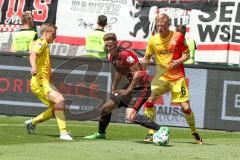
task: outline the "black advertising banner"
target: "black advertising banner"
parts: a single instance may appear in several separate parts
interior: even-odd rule
[[[99,60],[82,58],[52,57],[52,76],[51,78],[55,87],[64,95],[66,102],[66,114],[69,119],[86,120],[91,120],[100,117],[94,111],[109,98],[109,94],[111,89],[111,65],[107,62]],[[31,79],[29,62],[28,58],[6,54],[0,54],[0,114],[13,115],[19,115],[36,116],[48,107],[41,103],[32,93],[30,87],[30,77]],[[122,111],[117,114],[113,114],[113,121],[123,121]]]
[[[187,82],[189,82],[189,88],[192,108],[196,115],[196,124],[198,128],[216,129],[232,131],[240,131],[240,69],[220,68],[221,67],[209,68],[200,65],[186,69]],[[108,62],[94,59],[79,57],[62,57],[52,56],[52,78],[55,86],[64,96],[66,100],[66,114],[68,119],[85,120],[97,120],[99,117],[98,107],[106,101],[109,97],[111,89],[111,81],[114,70]],[[48,107],[41,103],[32,93],[30,87],[30,68],[28,58],[9,54],[0,54],[0,114],[9,115],[17,115],[36,116]],[[165,125],[185,126],[185,121],[178,121],[182,118],[181,114],[177,114],[177,123],[173,124],[173,119],[162,119],[164,115],[168,115],[167,118],[172,117],[170,113],[179,113],[171,105],[170,98],[168,94],[161,96],[158,102],[158,110],[157,114],[158,122]],[[124,108],[113,112],[112,121],[117,122],[125,122]]]
[[[20,19],[20,18],[25,11],[31,11],[34,18],[35,25],[39,25],[46,22],[54,23],[55,25],[56,19],[56,15],[58,0],[0,0],[0,12],[1,10],[0,23],[2,25],[17,25],[21,24]]]
[[[213,129],[217,129],[231,131],[240,131],[240,76],[239,71],[228,71],[212,70],[208,70],[208,78],[207,83],[206,100],[205,113],[204,124],[204,128]]]

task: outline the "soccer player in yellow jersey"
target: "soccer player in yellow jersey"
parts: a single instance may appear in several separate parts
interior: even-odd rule
[[[153,36],[149,39],[145,55],[142,62],[145,67],[146,68],[152,56],[155,55],[156,67],[156,73],[151,83],[151,87],[152,93],[148,100],[145,104],[145,114],[150,118],[154,119],[155,108],[154,107],[154,103],[158,98],[161,94],[162,95],[167,92],[171,92],[172,98],[172,102],[180,104],[182,111],[195,139],[197,144],[202,144],[202,139],[196,130],[195,125],[195,121],[194,114],[190,107],[189,100],[188,89],[186,85],[184,69],[183,63],[189,58],[189,53],[187,45],[185,44],[185,40],[183,34],[169,30],[170,20],[167,14],[160,14],[155,18],[156,24],[157,34]],[[149,133],[145,139],[145,141],[151,141],[154,130],[149,130]]]
[[[32,49],[31,49],[29,58],[31,66],[31,72],[32,76],[30,85],[32,91],[42,102],[48,106],[47,110],[36,117],[32,119],[25,122],[28,133],[34,133],[35,128],[37,124],[45,121],[51,118],[54,114],[57,120],[60,132],[60,139],[67,140],[72,140],[72,138],[66,130],[66,125],[64,111],[64,98],[50,82],[51,72],[51,67],[50,50],[48,46],[50,42],[52,43],[56,36],[56,26],[52,24],[45,24],[41,26],[41,38],[36,41]]]

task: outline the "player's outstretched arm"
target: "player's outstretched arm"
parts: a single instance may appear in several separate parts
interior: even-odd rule
[[[113,82],[113,86],[112,90],[115,91],[116,90],[119,83],[122,78],[122,74],[120,72],[116,72],[115,75],[114,81]]]

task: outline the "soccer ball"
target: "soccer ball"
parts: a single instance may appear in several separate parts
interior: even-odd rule
[[[153,142],[158,145],[163,146],[168,144],[169,142],[169,129],[167,130],[160,130],[154,133],[153,138]]]

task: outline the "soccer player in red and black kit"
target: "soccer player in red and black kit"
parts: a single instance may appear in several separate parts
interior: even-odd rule
[[[116,70],[115,76],[113,84],[112,93],[109,100],[101,106],[101,115],[99,123],[99,128],[98,133],[84,137],[88,139],[105,139],[106,129],[111,119],[111,112],[115,109],[121,107],[126,107],[126,120],[130,121],[152,129],[159,130],[160,126],[148,118],[147,116],[138,114],[137,113],[141,107],[146,101],[149,97],[151,93],[151,88],[148,75],[145,69],[141,65],[136,54],[132,51],[127,49],[120,49],[117,45],[117,39],[115,33],[108,33],[103,37],[104,41],[107,52],[110,54],[109,60],[113,65]],[[119,83],[123,76],[127,78],[129,82],[123,89],[116,89]]]

